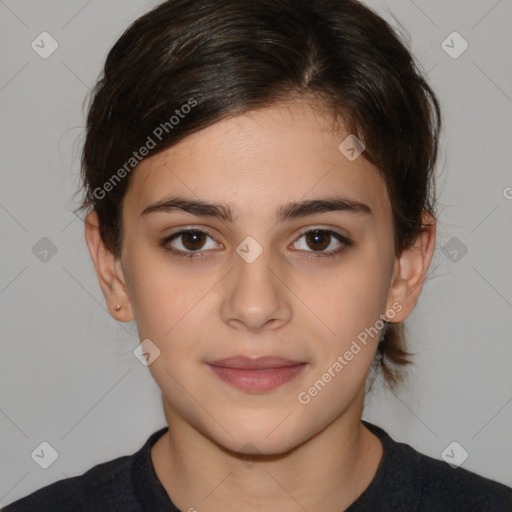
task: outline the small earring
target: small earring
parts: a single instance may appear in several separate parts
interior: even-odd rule
[[[117,305],[113,308],[117,311],[119,311],[121,309],[121,305],[117,304],[119,305]]]

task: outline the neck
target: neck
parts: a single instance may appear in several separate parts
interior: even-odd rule
[[[344,412],[322,431],[285,454],[248,457],[225,449],[185,422],[164,401],[164,407],[170,430],[153,445],[151,454],[156,473],[174,504],[181,510],[196,510],[200,512],[224,512],[228,510],[247,512],[266,509],[287,512],[305,510],[339,511],[348,507],[367,488],[374,476],[382,456],[382,444],[361,422],[362,400],[359,406]]]

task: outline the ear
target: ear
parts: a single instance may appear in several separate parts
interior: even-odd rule
[[[388,295],[387,304],[387,310],[391,309],[396,311],[396,314],[391,321],[396,323],[401,322],[407,318],[412,312],[416,305],[421,292],[426,275],[435,250],[436,232],[436,220],[425,211],[422,218],[422,231],[411,248],[404,250],[400,256],[396,258],[393,271],[393,275]],[[401,305],[401,309],[392,306],[397,303]]]
[[[100,286],[105,297],[109,311],[116,320],[124,322],[128,322],[134,320],[134,315],[129,297],[121,261],[115,258],[113,254],[106,248],[101,238],[99,228],[99,220],[96,212],[94,211],[85,216],[85,236],[87,245],[96,270]],[[116,305],[120,305],[121,309],[118,311],[114,310]]]

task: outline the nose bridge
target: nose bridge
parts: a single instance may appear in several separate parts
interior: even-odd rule
[[[290,314],[289,304],[287,304],[281,281],[275,274],[279,272],[279,266],[270,249],[260,244],[255,238],[248,236],[236,248],[236,253],[233,254],[233,268],[226,285],[230,288],[226,293],[222,311],[224,321],[242,323],[249,329],[254,330],[261,329],[270,320],[274,325],[277,319],[282,322],[287,321]]]

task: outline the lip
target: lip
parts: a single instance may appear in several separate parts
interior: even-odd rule
[[[246,391],[255,393],[273,390],[293,379],[305,369],[308,363],[272,356],[268,356],[256,358],[248,358],[244,356],[235,356],[206,363],[220,379],[236,388]]]

